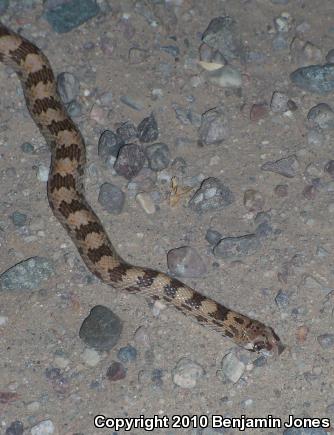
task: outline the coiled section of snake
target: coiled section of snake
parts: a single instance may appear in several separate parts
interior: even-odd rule
[[[196,319],[200,324],[205,325],[230,338],[236,343],[252,351],[259,351],[279,354],[284,348],[279,338],[271,328],[258,321],[234,311],[201,294],[178,280],[158,271],[143,267],[133,266],[122,259],[115,250],[99,219],[86,200],[84,194],[83,177],[86,160],[85,144],[80,132],[68,114],[58,94],[53,72],[46,56],[32,43],[0,23],[0,61],[14,69],[20,79],[28,111],[51,149],[51,163],[48,184],[48,197],[50,206],[54,214],[72,239],[89,270],[105,283],[115,288],[125,290],[132,293],[141,293],[170,304],[183,313]]]

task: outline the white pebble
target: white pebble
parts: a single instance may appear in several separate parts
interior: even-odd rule
[[[153,203],[152,199],[149,194],[145,193],[141,193],[136,196],[136,199],[143,209],[147,214],[154,214],[156,210],[156,208],[154,202]]]
[[[100,363],[101,358],[100,354],[94,349],[91,349],[87,348],[81,355],[81,357],[86,365],[93,367]]]
[[[49,168],[45,167],[44,165],[40,165],[38,168],[37,175],[38,180],[42,182],[47,182],[48,180],[49,172]]]
[[[0,326],[4,326],[8,321],[8,317],[5,316],[1,316],[0,314]]]
[[[49,435],[54,433],[55,431],[55,427],[52,421],[50,420],[45,420],[39,423],[35,426],[31,428],[31,435]]]
[[[204,372],[203,368],[197,363],[193,361],[188,358],[182,358],[177,364],[173,371],[173,380],[175,384],[183,388],[194,388],[196,385],[198,380],[203,376]]]

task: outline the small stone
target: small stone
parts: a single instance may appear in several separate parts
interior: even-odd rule
[[[0,15],[3,15],[6,11],[9,5],[9,0],[1,0],[0,3]],[[12,435],[11,433],[10,435]],[[20,435],[19,433],[18,435]]]
[[[149,51],[148,50],[136,47],[131,47],[129,51],[128,57],[130,65],[136,65],[147,61],[150,55]]]
[[[106,307],[99,305],[93,307],[88,317],[82,323],[79,334],[80,338],[89,346],[101,351],[109,350],[115,346],[119,339],[122,329],[122,323],[119,317]]]
[[[99,94],[99,99],[102,105],[106,107],[110,107],[113,102],[113,93],[110,91],[106,91],[108,92],[105,92],[100,95]]]
[[[302,193],[305,198],[309,200],[314,200],[317,194],[317,192],[316,188],[312,185],[307,185],[303,190],[303,192]]]
[[[120,149],[125,143],[122,138],[122,137],[110,130],[105,130],[101,135],[99,140],[98,147],[98,154],[105,162],[111,157],[109,156],[117,157]]]
[[[114,165],[114,168],[117,173],[122,176],[129,180],[138,175],[141,169],[143,168],[146,161],[146,158],[143,147],[141,145],[133,144],[127,144],[122,147],[119,151],[117,159]]]
[[[202,114],[201,124],[199,130],[199,140],[201,144],[206,145],[215,144],[219,144],[229,137],[230,132],[228,126],[228,122],[222,108],[213,108]]]
[[[262,222],[257,226],[255,230],[255,234],[257,238],[264,238],[268,237],[273,233],[273,229],[271,225],[267,222]]]
[[[172,374],[174,383],[182,388],[186,388],[190,389],[195,387],[199,379],[204,375],[204,371],[202,367],[197,363],[193,361],[188,358],[181,358],[178,362],[174,368]]]
[[[288,185],[277,185],[276,187],[275,185],[274,193],[279,197],[286,197],[288,194]]]
[[[178,104],[173,102],[172,107],[174,109],[176,117],[181,124],[184,125],[190,125],[192,121],[191,120],[192,117],[191,110],[187,108],[188,109],[186,109],[182,107]]]
[[[234,196],[232,192],[227,185],[222,182],[216,178],[211,177],[204,180],[201,185],[200,189],[197,190],[189,202],[189,207],[198,213],[202,213],[207,212],[211,210],[223,209],[225,208],[234,202]]]
[[[168,267],[172,274],[182,277],[199,277],[206,273],[206,268],[205,264],[200,256],[195,249],[188,246],[184,246],[170,250],[167,255],[167,261]]]
[[[137,357],[137,349],[134,347],[130,345],[123,347],[119,350],[117,355],[119,360],[124,363],[130,363],[135,361]]]
[[[159,135],[158,126],[155,118],[153,113],[151,113],[149,117],[143,119],[137,127],[139,141],[143,143],[151,142],[155,141],[158,137]]]
[[[270,161],[265,163],[261,166],[261,170],[266,171],[274,172],[279,174],[288,178],[292,178],[296,176],[299,168],[299,164],[296,155],[292,155],[285,158],[280,159],[276,161]]]
[[[81,357],[85,364],[90,367],[94,367],[98,365],[100,363],[101,357],[99,353],[94,349],[88,349],[87,347],[81,355]]]
[[[324,334],[317,337],[317,340],[320,345],[323,349],[328,349],[334,347],[334,334],[328,333]]]
[[[332,49],[327,53],[326,57],[326,61],[329,63],[334,63],[334,49]]]
[[[27,220],[27,215],[23,213],[16,211],[14,211],[11,215],[10,217],[13,223],[16,227],[22,227],[26,224]]]
[[[113,382],[124,379],[126,376],[126,370],[122,363],[115,361],[113,361],[107,370],[106,376],[108,380]]]
[[[144,192],[136,195],[136,199],[143,209],[147,214],[154,214],[156,211],[156,207],[154,203],[150,194]]]
[[[307,118],[311,123],[313,127],[317,127],[321,129],[334,129],[334,112],[328,104],[324,103],[321,103],[313,107],[312,107],[308,113]]]
[[[324,143],[324,136],[320,129],[314,128],[312,128],[308,130],[307,138],[308,142],[309,145],[316,146],[322,146]]]
[[[333,180],[334,178],[334,160],[329,160],[326,164],[324,168],[324,172],[326,172]]]
[[[289,48],[289,44],[286,38],[286,35],[281,33],[279,33],[272,41],[272,46],[273,50],[278,51],[282,50],[286,50]]]
[[[206,79],[212,84],[218,86],[222,88],[241,88],[242,84],[242,77],[240,72],[236,69],[229,66],[225,66],[212,71],[207,71],[205,75]]]
[[[290,14],[286,13],[282,13],[280,16],[274,19],[274,22],[277,33],[278,32],[286,33],[290,31],[291,25],[291,18]]]
[[[52,421],[50,420],[44,420],[39,423],[31,428],[31,435],[50,435],[54,434],[56,429]]]
[[[256,122],[260,120],[260,119],[264,119],[267,115],[268,117],[268,108],[267,104],[263,103],[256,103],[258,104],[253,104],[250,111],[250,120]]]
[[[28,142],[24,142],[21,146],[22,151],[27,154],[31,154],[33,153],[35,149],[33,145],[34,144],[32,144]]]
[[[170,152],[168,146],[164,143],[156,143],[146,147],[145,151],[149,164],[150,168],[155,171],[160,171],[168,167],[170,160]]]
[[[180,54],[180,50],[178,46],[174,45],[168,45],[166,46],[160,46],[160,50],[165,52],[169,54],[175,58],[177,58]]]
[[[255,234],[248,234],[238,237],[228,237],[221,239],[219,243],[215,247],[213,251],[215,256],[221,258],[237,259],[245,256],[254,254],[259,249],[261,245],[260,240]]]
[[[303,344],[306,340],[309,333],[309,329],[307,326],[303,325],[302,325],[298,327],[296,331],[296,339],[299,344]]]
[[[119,187],[107,182],[100,187],[98,201],[107,212],[117,215],[121,213],[123,209],[125,200],[125,195],[123,191]]]
[[[129,141],[137,138],[138,137],[138,133],[137,129],[135,125],[129,121],[123,123],[117,128],[116,133],[120,136],[124,143],[129,143]]]
[[[79,102],[75,100],[66,105],[66,107],[67,111],[71,118],[72,117],[77,117],[81,116],[82,112],[82,106]]]
[[[264,206],[265,202],[263,197],[260,192],[257,191],[253,189],[248,189],[248,190],[244,192],[243,202],[246,209],[251,212],[257,212],[262,210]]]
[[[14,421],[6,428],[5,435],[23,435],[24,431],[24,427],[22,422],[18,420],[17,420],[15,421]]]
[[[221,233],[217,231],[212,229],[208,229],[206,233],[205,239],[207,240],[210,245],[215,246],[222,238],[222,237]]]
[[[285,94],[281,92],[277,91],[275,91],[272,96],[271,102],[270,105],[271,110],[276,113],[283,113],[287,111],[288,109],[287,105],[289,100],[289,97]]]
[[[145,348],[147,349],[151,348],[151,342],[150,338],[148,334],[147,328],[143,327],[145,326],[140,326],[136,331],[134,335],[134,340],[139,344]]]
[[[63,72],[58,75],[57,80],[57,89],[64,104],[70,103],[77,98],[80,92],[80,82],[74,74],[66,72]]]
[[[0,327],[3,326],[5,326],[8,322],[8,317],[1,315],[0,316]]]
[[[334,90],[334,64],[329,64],[322,65],[313,65],[302,67],[293,72],[290,76],[291,81],[297,86],[307,91],[316,93],[321,94],[326,94]]]
[[[143,110],[144,106],[141,102],[135,99],[130,96],[126,95],[123,95],[119,97],[121,102],[134,110],[139,111]]]
[[[233,383],[236,383],[240,379],[244,372],[246,368],[246,366],[243,362],[238,359],[236,355],[232,352],[231,352],[225,356],[222,360],[221,365],[222,372],[227,379]]]
[[[287,293],[280,289],[275,297],[275,301],[277,305],[280,309],[285,309],[289,304],[289,298],[290,300],[288,293]]]
[[[37,171],[37,179],[42,182],[46,183],[48,181],[49,175],[49,168],[43,165],[39,165]]]
[[[320,428],[301,428],[291,427],[293,428],[286,429],[284,430],[283,435],[327,435],[327,433],[324,429]]]

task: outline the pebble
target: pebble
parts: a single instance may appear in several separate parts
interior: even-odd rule
[[[106,162],[109,160],[110,156],[117,157],[120,149],[125,143],[122,138],[122,137],[110,130],[105,130],[101,135],[99,139],[98,146],[98,155]]]
[[[79,334],[80,337],[87,345],[100,351],[109,350],[117,344],[122,330],[122,322],[120,318],[108,308],[100,305],[93,307],[88,317],[86,317],[81,326]]]
[[[207,240],[210,245],[215,246],[222,238],[222,234],[219,232],[213,229],[209,228],[206,233],[205,239]]]
[[[290,76],[291,81],[296,85],[301,88],[307,91],[322,94],[326,94],[334,90],[334,64],[326,64],[324,65],[313,65],[302,67],[293,72]]]
[[[18,420],[17,420],[15,421],[14,421],[6,428],[5,435],[23,435],[24,431],[24,427],[22,422]]]
[[[63,2],[54,7],[50,5],[46,9],[44,14],[46,19],[52,27],[53,31],[57,33],[66,33],[79,26],[88,20],[96,16],[101,11],[95,0],[68,0]]]
[[[148,193],[143,192],[136,195],[136,199],[143,209],[147,214],[154,214],[156,211],[156,207],[154,202],[152,199],[151,195]]]
[[[57,89],[59,93],[63,103],[66,104],[70,103],[77,98],[80,92],[80,82],[74,74],[67,72],[61,72],[57,77]]]
[[[267,222],[262,222],[257,226],[255,230],[255,234],[257,238],[264,238],[268,237],[273,233],[273,229],[271,225]]]
[[[144,118],[137,127],[138,135],[140,142],[145,143],[152,142],[156,140],[158,138],[159,134],[157,122],[153,113],[151,113],[149,117]]]
[[[190,109],[188,108],[184,108],[178,104],[173,102],[172,107],[174,110],[177,120],[183,125],[190,125],[192,122],[192,114]]]
[[[229,137],[230,133],[227,120],[222,107],[217,108],[213,108],[207,111],[202,114],[201,123],[199,130],[199,141],[202,145],[219,144]]]
[[[132,65],[136,65],[144,62],[148,60],[150,54],[148,50],[136,47],[131,47],[129,50],[128,55],[129,63]]]
[[[232,192],[228,186],[216,178],[211,177],[206,179],[202,182],[201,186],[195,193],[189,202],[189,207],[198,213],[202,213],[207,212],[211,210],[223,209],[225,208],[234,202],[234,196]]]
[[[325,164],[324,171],[324,172],[328,174],[333,180],[334,178],[334,160],[330,160]]]
[[[218,69],[211,71],[207,71],[205,76],[208,81],[212,84],[224,88],[241,88],[242,84],[242,77],[240,71],[235,68],[229,66],[225,66]]]
[[[71,118],[72,117],[77,117],[81,116],[82,112],[82,105],[77,101],[73,101],[66,105],[66,107],[67,111]]]
[[[39,423],[31,428],[31,435],[50,435],[54,434],[56,429],[52,421],[50,420],[46,420],[39,422]]]
[[[280,289],[275,297],[275,301],[277,305],[280,309],[285,309],[289,304],[289,294]]]
[[[27,215],[18,211],[14,211],[10,216],[10,218],[15,226],[18,227],[22,227],[26,224],[27,220]]]
[[[148,160],[149,166],[152,170],[156,171],[160,171],[168,167],[170,160],[170,153],[168,145],[164,143],[156,143],[146,147],[145,152]]]
[[[264,206],[265,202],[265,201],[261,193],[256,190],[252,189],[249,189],[244,192],[243,203],[246,209],[250,212],[257,212],[262,210]]]
[[[35,290],[39,288],[42,282],[50,278],[54,271],[52,263],[48,259],[41,257],[32,257],[15,265],[0,275],[0,290]]]
[[[312,185],[307,185],[303,190],[302,194],[306,199],[310,200],[314,200],[317,194],[317,189]]]
[[[122,363],[115,361],[114,360],[108,368],[106,374],[106,376],[108,380],[113,382],[124,379],[126,376],[126,369]]]
[[[318,342],[323,349],[328,349],[334,347],[334,334],[330,333],[326,333],[318,336],[317,339]]]
[[[289,48],[289,44],[286,38],[285,34],[281,34],[280,32],[272,41],[272,46],[273,50],[277,51],[281,50],[285,50]]]
[[[143,110],[144,106],[143,103],[137,100],[136,100],[130,96],[126,95],[122,95],[121,97],[120,95],[120,101],[124,104],[133,109],[137,111],[139,111]]]
[[[37,179],[42,182],[46,183],[48,181],[49,173],[49,168],[43,165],[39,165],[37,171]]]
[[[256,103],[258,104],[253,104],[250,110],[250,120],[256,122],[260,120],[266,118],[264,117],[268,116],[268,107],[266,103]]]
[[[219,16],[221,17],[216,17],[211,20],[207,28],[204,32],[202,36],[202,41],[212,48],[221,52],[224,57],[228,62],[234,59],[239,58],[242,52],[242,47],[240,41],[239,31],[236,27],[236,22],[232,17],[228,16]]]
[[[1,315],[0,316],[0,327],[3,326],[5,326],[8,322],[8,317]]]
[[[282,33],[286,33],[290,31],[291,27],[291,16],[289,13],[285,12],[283,12],[280,16],[274,19],[274,24],[277,32]]]
[[[98,365],[100,363],[101,359],[101,357],[97,350],[88,348],[82,352],[81,357],[85,364],[90,367],[94,367]]]
[[[120,348],[118,352],[117,356],[120,361],[124,363],[129,363],[134,362],[137,358],[137,353],[138,353],[136,348],[130,345],[127,345],[127,346]]]
[[[243,374],[246,368],[246,366],[244,362],[240,361],[233,351],[224,356],[222,360],[221,365],[221,371],[225,378],[226,378],[233,383],[237,383]]]
[[[123,209],[125,200],[125,195],[123,191],[117,186],[110,183],[106,182],[100,188],[98,199],[98,201],[102,206],[105,210],[112,214],[117,215],[121,213]]]
[[[24,142],[23,144],[22,142],[21,149],[22,151],[27,154],[32,154],[34,151],[35,150],[34,145],[29,142]]]
[[[202,259],[198,253],[195,249],[188,246],[184,246],[182,247],[176,248],[169,251],[167,255],[167,261],[168,267],[171,273],[177,276],[184,277],[199,277],[206,273],[207,269],[205,264]]]
[[[243,236],[235,237],[227,237],[222,239],[214,248],[213,252],[216,257],[222,258],[237,259],[245,256],[254,254],[260,248],[261,244],[259,238],[254,234],[248,234]]]
[[[289,97],[285,94],[281,92],[277,91],[275,91],[272,95],[270,106],[271,110],[276,113],[283,113],[288,110],[288,106]]]
[[[261,170],[266,171],[274,172],[279,174],[288,178],[292,178],[296,176],[299,168],[299,164],[296,155],[292,155],[275,161],[269,161],[265,163],[261,166]]]
[[[314,146],[322,146],[324,143],[324,136],[322,132],[318,129],[316,128],[312,128],[308,130],[307,137],[308,144]]]
[[[9,5],[9,0],[1,0],[0,3],[0,13],[1,15],[5,13]]]
[[[147,328],[143,326],[140,326],[136,331],[134,335],[134,340],[141,346],[147,349],[150,349],[151,347],[151,341],[148,332]]]
[[[119,151],[118,156],[116,161],[114,165],[114,168],[118,175],[122,176],[129,180],[137,176],[143,167],[146,161],[146,158],[144,150],[142,146],[137,144],[125,144]]]
[[[329,51],[326,56],[326,61],[329,63],[334,63],[334,49],[333,49],[329,50]]]
[[[172,374],[174,383],[182,388],[186,388],[190,389],[195,387],[199,379],[204,376],[204,371],[202,367],[197,363],[186,357],[181,359],[180,359],[174,368]]]
[[[298,327],[297,326],[296,333],[296,339],[299,344],[303,344],[306,340],[309,333],[309,329],[307,326],[303,325],[302,325]]]
[[[128,121],[123,123],[117,128],[116,133],[120,136],[124,143],[129,143],[129,141],[137,138],[138,137],[138,133],[137,128],[132,122]]]
[[[327,433],[324,429],[320,428],[289,428],[285,430],[284,429],[283,435],[327,435]]]
[[[277,185],[276,187],[275,185],[274,193],[279,197],[286,197],[288,194],[288,185]]]
[[[317,127],[321,129],[334,129],[334,112],[328,104],[324,103],[321,103],[313,107],[312,107],[308,113],[307,118],[311,123],[313,127]]]

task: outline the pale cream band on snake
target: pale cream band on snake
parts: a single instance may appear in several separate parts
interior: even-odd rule
[[[55,216],[66,230],[77,248],[81,257],[90,271],[103,282],[117,289],[121,289],[133,293],[139,293],[172,305],[187,316],[192,316],[200,323],[231,339],[239,345],[249,350],[269,354],[279,354],[285,349],[279,338],[271,327],[225,307],[221,304],[201,294],[178,280],[158,271],[144,267],[137,267],[126,262],[119,256],[108,237],[100,221],[86,200],[84,192],[83,178],[86,161],[85,144],[80,132],[68,114],[58,94],[54,75],[47,58],[35,45],[0,23],[0,61],[14,69],[20,80],[29,112],[51,150],[51,163],[47,189],[49,204]]]

